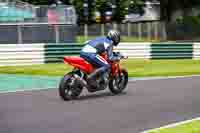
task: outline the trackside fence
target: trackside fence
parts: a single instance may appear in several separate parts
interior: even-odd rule
[[[21,65],[43,64],[46,63],[55,63],[62,62],[64,56],[66,56],[79,55],[80,51],[83,46],[84,45],[74,43],[64,44],[46,44],[40,43],[42,44],[4,44],[0,45],[0,66]],[[119,51],[126,55],[130,58],[145,59],[200,59],[200,43],[121,43],[116,49],[115,47],[115,51]]]

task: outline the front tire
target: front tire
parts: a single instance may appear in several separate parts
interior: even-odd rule
[[[123,92],[122,91],[126,88],[128,81],[128,74],[126,70],[121,70],[121,75],[119,75],[119,76],[115,78],[110,80],[109,83],[109,87],[110,91],[114,94],[118,94]]]
[[[80,95],[82,91],[82,87],[81,86],[77,86],[76,81],[77,80],[73,77],[73,73],[69,73],[65,75],[62,79],[59,85],[59,94],[62,99],[66,101],[75,99]]]

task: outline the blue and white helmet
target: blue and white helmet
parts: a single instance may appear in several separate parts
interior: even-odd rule
[[[110,30],[108,33],[107,37],[111,39],[112,40],[114,45],[117,46],[119,44],[120,40],[120,32],[119,32],[116,30]]]

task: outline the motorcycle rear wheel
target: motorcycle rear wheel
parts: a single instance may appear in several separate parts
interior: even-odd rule
[[[67,101],[75,99],[80,95],[82,91],[82,87],[81,86],[77,86],[76,81],[77,80],[73,77],[73,73],[69,73],[65,75],[62,79],[59,85],[59,95],[63,100]]]
[[[114,94],[118,94],[123,92],[122,91],[126,88],[128,81],[128,72],[126,70],[122,70],[121,76],[120,74],[119,76],[115,78],[110,80],[109,83],[109,87],[110,91]]]

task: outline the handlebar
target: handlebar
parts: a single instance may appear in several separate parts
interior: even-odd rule
[[[124,55],[119,52],[113,52],[114,56],[119,57],[119,59],[128,59],[128,56]]]

